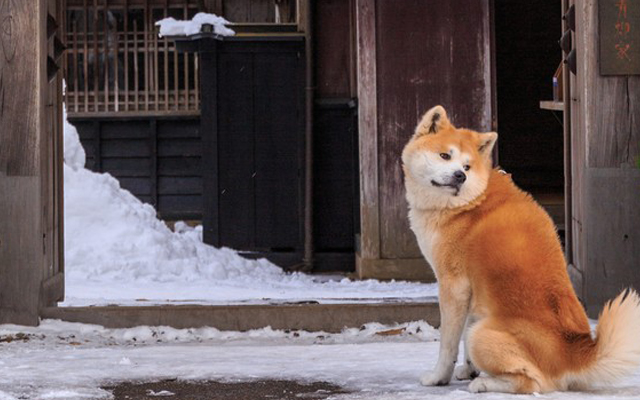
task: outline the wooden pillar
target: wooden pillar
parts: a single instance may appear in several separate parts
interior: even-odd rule
[[[575,45],[577,57],[577,73],[571,76],[571,103],[572,205],[572,261],[573,281],[590,317],[596,317],[606,301],[617,295],[625,286],[640,289],[640,169],[638,165],[640,154],[640,75],[625,75],[605,76],[600,74],[599,31],[598,1],[588,0],[583,2],[576,2],[576,20]]]
[[[467,2],[463,1],[425,0],[406,1],[400,8],[393,0],[356,0],[357,69],[359,114],[361,229],[356,258],[357,272],[360,278],[401,279],[432,281],[434,277],[418,247],[413,233],[409,228],[400,156],[402,149],[412,134],[419,119],[426,110],[438,104],[445,106],[456,125],[483,131],[491,130],[494,112],[492,101],[491,25],[489,1]]]
[[[0,115],[0,322],[37,325],[39,308],[45,303],[55,302],[60,296],[61,248],[60,221],[61,195],[61,161],[60,81],[55,78],[50,82],[48,71],[55,77],[53,65],[47,66],[47,57],[53,53],[53,44],[47,33],[49,2],[43,0],[26,2],[11,0],[0,1]],[[49,30],[55,30],[55,25],[49,21]]]

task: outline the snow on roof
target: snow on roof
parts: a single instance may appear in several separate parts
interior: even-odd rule
[[[200,33],[203,25],[206,24],[212,25],[214,30],[213,33],[223,36],[231,36],[235,35],[235,31],[225,26],[231,23],[224,18],[214,14],[202,13],[202,12],[195,15],[192,20],[177,20],[171,17],[157,21],[155,25],[160,27],[160,36],[185,36],[194,35]]]

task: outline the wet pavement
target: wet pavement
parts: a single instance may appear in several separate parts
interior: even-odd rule
[[[268,380],[228,383],[209,381],[198,381],[164,380],[165,381],[143,383],[135,382],[127,382],[112,386],[107,386],[102,388],[113,393],[115,400],[150,400],[154,399],[215,400],[279,400],[326,399],[331,396],[348,392],[337,386],[324,382],[316,382],[307,384],[290,381]]]

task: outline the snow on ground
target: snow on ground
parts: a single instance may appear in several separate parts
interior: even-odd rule
[[[231,23],[222,17],[212,14],[204,13],[200,12],[195,15],[192,20],[177,20],[171,17],[157,21],[155,25],[160,27],[160,36],[186,36],[200,33],[203,24],[207,24],[212,25],[215,33],[222,36],[232,36],[236,34],[232,29],[225,27]]]
[[[531,396],[515,396],[493,393],[479,395],[469,393],[466,389],[468,382],[456,382],[446,387],[424,387],[419,384],[420,374],[434,366],[438,350],[438,332],[422,321],[398,326],[367,325],[361,329],[347,329],[340,334],[274,331],[268,328],[246,332],[222,332],[210,328],[178,330],[166,327],[140,327],[129,329],[107,329],[99,326],[44,320],[39,328],[0,325],[0,400],[31,399],[58,399],[109,398],[100,386],[125,381],[156,381],[164,379],[238,381],[269,379],[296,380],[302,382],[325,381],[345,387],[355,393],[333,397],[337,399],[387,400],[448,399],[514,399],[533,398],[574,400],[581,399],[640,399],[640,372],[613,387],[580,393],[554,393]]]
[[[66,297],[63,306],[110,304],[132,305],[165,303],[220,304],[258,302],[314,300],[326,302],[361,301],[402,298],[415,300],[437,295],[437,286],[405,282],[351,281],[347,279],[324,279],[299,273],[289,274],[266,260],[247,260],[228,248],[217,249],[202,242],[202,228],[190,228],[180,223],[174,233],[158,218],[153,207],[140,201],[129,192],[120,188],[119,182],[108,174],[94,173],[84,168],[85,156],[75,128],[65,118],[64,132],[65,156],[64,176],[65,202],[65,259]]]

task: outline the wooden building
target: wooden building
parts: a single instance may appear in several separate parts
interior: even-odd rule
[[[565,243],[569,271],[577,291],[591,316],[624,286],[640,287],[640,214],[637,202],[640,197],[640,118],[640,72],[622,62],[636,53],[610,53],[624,45],[622,32],[612,38],[617,26],[639,27],[637,4],[627,3],[628,10],[610,14],[619,2],[606,0],[531,2],[448,0],[364,0],[316,0],[312,13],[313,41],[304,43],[304,49],[313,48],[313,86],[296,90],[315,90],[313,121],[313,187],[312,244],[318,257],[318,270],[354,270],[362,278],[434,280],[409,230],[399,154],[423,112],[437,103],[447,108],[455,125],[481,130],[498,130],[497,162],[550,211]],[[55,41],[45,32],[47,12],[65,31],[57,31],[68,48],[65,63],[69,117],[78,125],[90,169],[110,172],[138,197],[154,205],[165,219],[203,219],[205,214],[203,172],[208,160],[203,154],[201,61],[195,53],[176,53],[173,41],[158,38],[152,22],[165,16],[188,17],[201,10],[217,12],[242,24],[235,26],[243,38],[303,34],[294,2],[258,0],[113,0],[68,0],[60,2],[42,0],[1,12],[18,28],[38,32],[36,41],[19,40],[3,31],[0,81],[0,211],[7,222],[0,231],[0,320],[33,323],[39,308],[56,302],[62,292],[62,268],[59,117],[59,79],[52,75],[56,61]],[[563,98],[554,98],[551,79],[564,58],[568,61],[562,72]],[[302,228],[292,248],[265,250],[302,252],[310,233]],[[38,201],[27,203],[20,201],[25,195]],[[47,65],[54,80],[47,84]],[[303,138],[301,127],[290,132]],[[557,46],[562,36],[566,54]],[[302,222],[305,206],[296,211]],[[28,300],[19,297],[32,292]]]
[[[28,325],[38,324],[40,308],[55,305],[64,295],[64,269],[62,201],[62,77],[58,72],[62,53],[60,40],[62,11],[59,0],[36,0],[27,2],[0,2],[0,222],[0,324],[9,322]]]

